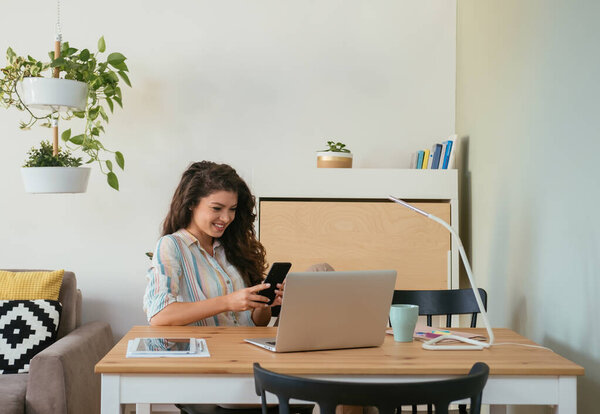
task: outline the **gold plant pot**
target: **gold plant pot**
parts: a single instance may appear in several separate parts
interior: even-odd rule
[[[352,163],[353,157],[352,153],[334,152],[326,151],[328,152],[317,152],[317,168],[352,168]]]

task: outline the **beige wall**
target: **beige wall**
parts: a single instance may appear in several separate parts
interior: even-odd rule
[[[468,239],[476,278],[489,292],[490,315],[493,325],[510,327],[586,367],[586,376],[578,381],[578,413],[598,412],[600,405],[600,332],[598,326],[600,283],[600,174],[598,170],[600,147],[600,56],[598,52],[600,5],[596,0],[574,1],[459,0],[457,16],[457,131],[463,139],[461,189],[463,236]]]
[[[109,321],[118,337],[133,324],[146,324],[142,308],[145,272],[150,263],[143,253],[154,248],[159,228],[180,175],[190,161],[209,159],[230,163],[249,180],[253,166],[270,166],[273,170],[314,167],[315,153],[331,138],[343,141],[354,151],[356,167],[400,168],[409,166],[410,153],[428,146],[453,132],[455,111],[455,0],[383,0],[270,0],[104,1],[100,2],[61,0],[63,37],[76,47],[94,48],[100,35],[104,35],[108,51],[119,51],[127,56],[133,88],[124,88],[124,110],[116,112],[108,125],[105,144],[122,151],[126,159],[126,172],[120,174],[121,192],[111,190],[97,170],[92,171],[88,193],[76,195],[24,195],[19,169],[29,148],[49,135],[47,130],[18,131],[19,112],[0,110],[0,136],[2,160],[0,164],[0,268],[65,268],[75,271],[84,295],[84,320],[99,319]],[[0,52],[12,45],[15,51],[43,58],[53,45],[57,2],[37,0],[33,2],[3,1],[0,16]]]

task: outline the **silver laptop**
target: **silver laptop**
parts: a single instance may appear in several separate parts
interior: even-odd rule
[[[383,343],[396,280],[396,270],[368,270],[366,271],[289,273],[286,278],[285,290],[276,338],[260,338],[244,339],[250,343],[275,352],[285,352],[379,346]]]

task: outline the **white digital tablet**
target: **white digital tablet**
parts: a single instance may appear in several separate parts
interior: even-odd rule
[[[164,353],[175,354],[179,353],[182,354],[192,354],[196,353],[196,340],[193,338],[176,338],[157,337],[153,338],[135,338],[133,346],[133,353],[140,354]]]

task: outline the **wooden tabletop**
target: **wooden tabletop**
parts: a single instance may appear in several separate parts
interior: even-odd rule
[[[490,375],[559,375],[578,376],[584,374],[584,368],[549,350],[512,345],[500,345],[480,351],[430,351],[422,349],[420,342],[404,343],[395,342],[392,335],[387,335],[382,347],[286,353],[274,353],[244,342],[244,338],[272,337],[276,336],[276,328],[258,327],[166,327],[134,326],[95,367],[95,373],[226,374],[252,374],[252,363],[259,362],[263,367],[282,373],[301,375],[353,375],[449,375],[466,374],[475,362],[481,361],[490,365]],[[206,340],[211,357],[187,358],[125,358],[127,341],[137,337],[198,337]],[[510,342],[528,344],[535,344],[529,340],[508,329],[494,329],[496,343]],[[461,329],[459,331],[486,334],[484,329]]]

